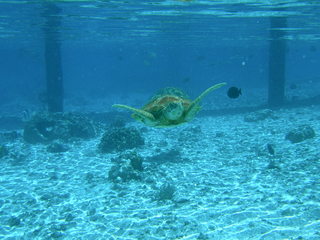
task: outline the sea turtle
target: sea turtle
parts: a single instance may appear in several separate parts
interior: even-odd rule
[[[117,107],[127,109],[133,112],[132,117],[136,120],[141,122],[149,126],[156,127],[169,127],[178,125],[192,120],[201,108],[199,104],[202,99],[208,94],[212,91],[217,89],[227,84],[225,83],[219,83],[207,89],[201,94],[193,101],[189,100],[183,92],[178,89],[172,88],[167,88],[163,91],[156,95],[144,106],[140,109],[135,108],[130,106],[119,104],[114,104],[113,107]]]

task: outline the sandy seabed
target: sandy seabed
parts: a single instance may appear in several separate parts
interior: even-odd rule
[[[163,129],[145,128],[138,123],[130,122],[129,125],[142,129],[146,145],[134,150],[144,158],[144,168],[141,179],[124,182],[113,182],[108,179],[108,172],[112,166],[112,160],[120,153],[102,154],[97,151],[100,136],[93,140],[69,142],[70,150],[64,153],[48,153],[45,145],[30,145],[19,139],[6,145],[14,152],[15,158],[1,158],[0,191],[0,238],[8,240],[33,239],[124,239],[218,239],[278,239],[315,240],[320,238],[320,143],[319,139],[320,127],[320,106],[311,106],[304,108],[280,109],[272,112],[272,116],[260,121],[248,122],[244,120],[246,114],[229,115],[214,117],[199,117],[190,123],[174,128]],[[305,124],[310,126],[316,131],[316,137],[294,144],[284,138],[290,130]],[[168,183],[175,188],[174,197],[170,200],[158,200],[157,196],[163,183]],[[269,154],[266,144],[273,144],[276,154]],[[162,157],[160,162],[154,156],[160,153]]]

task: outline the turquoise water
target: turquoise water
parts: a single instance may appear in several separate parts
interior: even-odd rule
[[[128,1],[46,1],[1,1],[1,38],[8,38],[14,40],[33,41],[39,38],[39,31],[43,24],[43,14],[45,5],[54,5],[60,8],[61,12],[45,15],[62,18],[63,24],[58,30],[61,34],[63,41],[90,41],[94,42],[101,41],[105,42],[116,41],[134,42],[136,40],[145,41],[146,44],[151,44],[150,39],[165,40],[173,37],[177,40],[184,40],[190,44],[198,44],[201,40],[205,41],[209,38],[216,41],[244,41],[248,40],[261,41],[267,39],[268,17],[280,16],[288,17],[290,23],[286,31],[288,32],[286,38],[292,40],[305,40],[314,41],[319,40],[319,1],[297,1],[291,0],[281,1],[257,1],[253,0],[243,1],[236,0],[224,1],[219,0],[215,1],[136,1],[132,3]]]
[[[4,78],[4,89],[8,87],[18,94],[29,95],[30,92],[41,92],[45,87],[42,80],[44,76],[44,44],[45,32],[55,34],[61,43],[64,71],[66,92],[79,91],[96,96],[103,96],[112,92],[154,92],[169,85],[183,88],[187,90],[195,88],[199,91],[208,86],[214,81],[219,82],[227,81],[235,85],[245,83],[247,87],[266,87],[268,72],[268,49],[270,37],[270,30],[283,31],[283,39],[287,39],[287,67],[288,85],[305,80],[314,82],[319,76],[317,64],[319,60],[319,1],[198,1],[189,2],[175,1],[137,1],[133,2],[122,1],[1,1],[0,17],[0,34],[2,57],[1,72],[8,77]],[[281,17],[287,21],[287,27],[270,27],[270,17]],[[18,84],[13,83],[12,79],[20,79]],[[143,82],[143,87],[137,83]],[[6,91],[2,95],[9,95]],[[49,26],[56,23],[55,27]]]
[[[228,240],[238,239],[273,240],[283,239],[298,240],[320,240],[320,152],[319,148],[320,44],[320,2],[316,0],[275,0],[111,1],[106,0],[88,1],[22,1],[0,0],[0,239],[11,240],[47,239],[88,240],[134,239],[159,240],[189,239]],[[142,108],[153,116],[144,122],[161,121],[167,112],[142,107],[153,99],[159,99],[159,89],[169,87],[175,98],[183,96],[183,106],[187,106],[206,89],[215,84],[224,82],[228,84],[204,96],[200,104],[202,110],[186,123],[165,121],[158,125],[178,125],[167,128],[156,128],[132,119],[130,110],[113,108],[112,104],[123,104],[136,108]],[[284,100],[275,108],[269,105],[270,65],[278,66],[279,71],[284,70]],[[232,100],[226,93],[231,85],[242,89],[242,95]],[[64,113],[47,113],[57,98],[63,106]],[[49,88],[49,79],[58,79],[62,88]],[[282,52],[285,59],[271,58],[275,53]],[[278,41],[286,46],[271,48],[271,44]],[[281,74],[274,70],[274,75],[281,80]]]

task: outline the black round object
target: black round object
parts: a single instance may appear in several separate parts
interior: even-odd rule
[[[242,95],[241,89],[236,87],[230,87],[228,90],[227,94],[229,98],[233,98],[233,99],[237,98],[241,95]]]

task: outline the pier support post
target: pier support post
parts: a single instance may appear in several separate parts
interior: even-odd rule
[[[286,59],[286,41],[284,37],[286,33],[285,30],[287,26],[287,21],[286,17],[270,17],[270,35],[269,58],[269,72],[268,95],[268,105],[271,107],[278,107],[284,104],[285,98],[285,81]]]
[[[61,23],[61,20],[59,16],[61,9],[52,3],[44,3],[44,13],[43,17],[45,18],[44,31],[44,51],[45,57],[46,89],[48,109],[49,112],[63,112],[63,78],[61,60],[61,49],[59,36]]]

